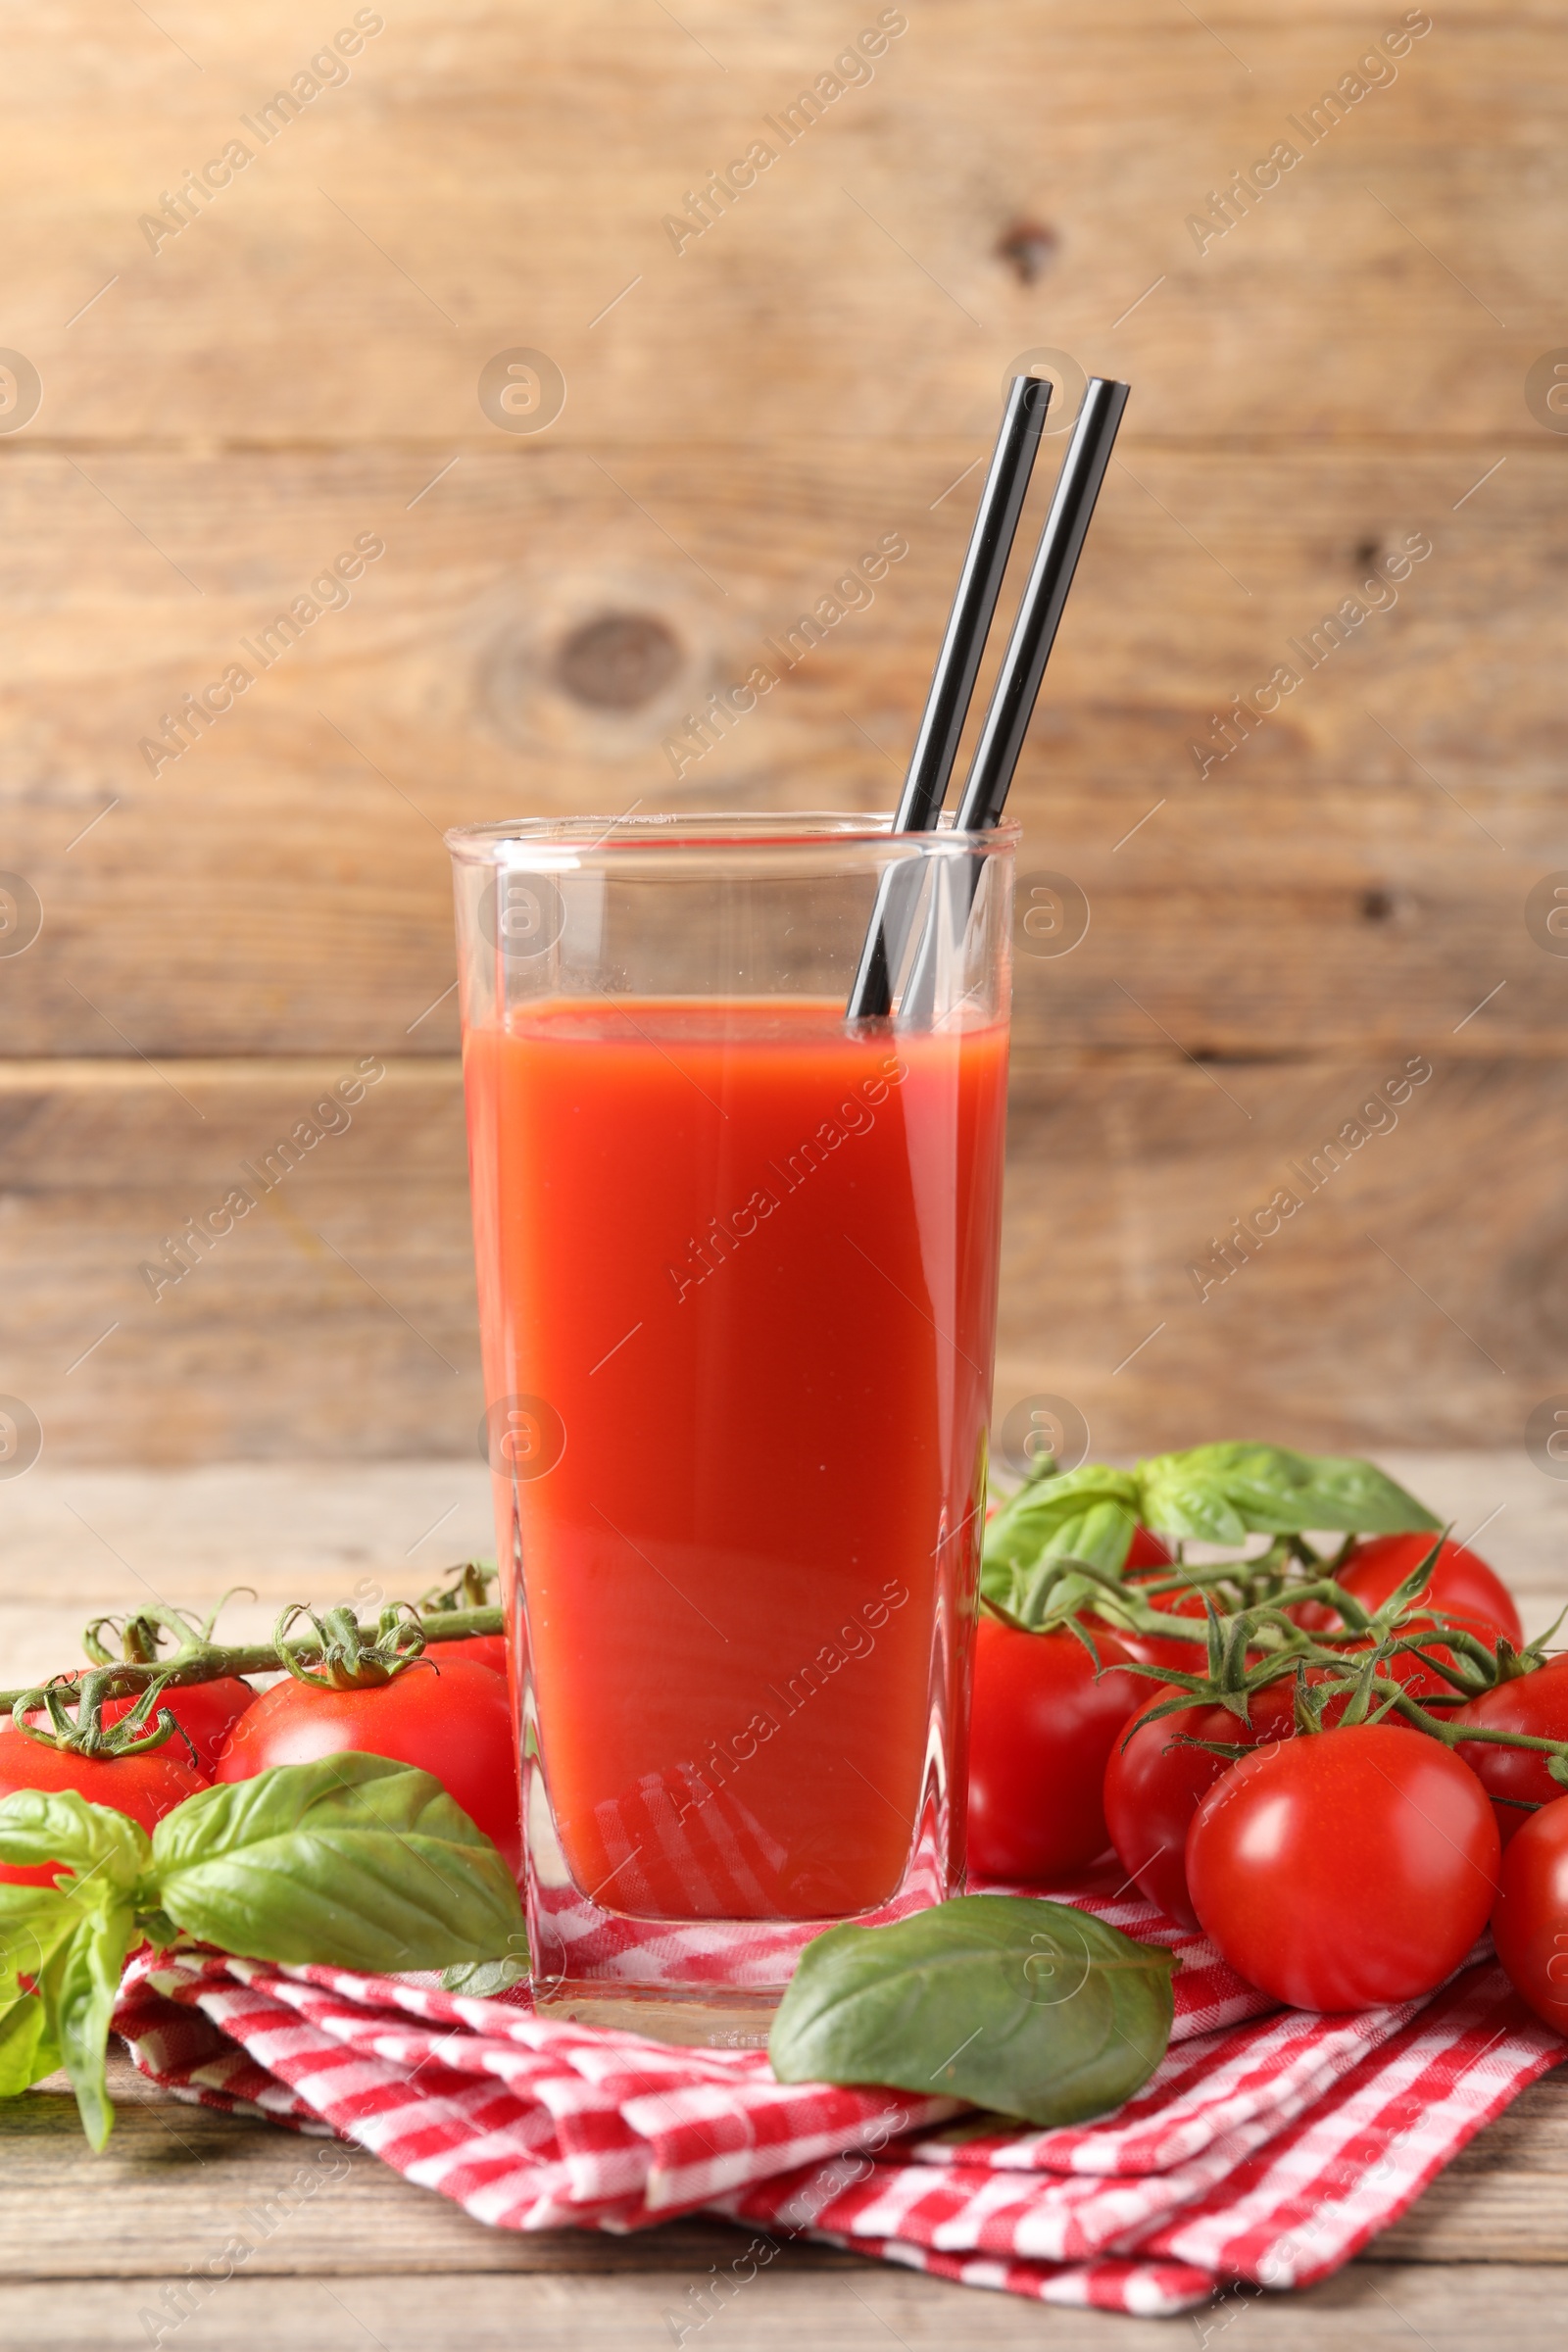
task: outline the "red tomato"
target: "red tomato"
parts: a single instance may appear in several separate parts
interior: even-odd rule
[[[1498,1957],[1512,1984],[1538,2016],[1559,2033],[1568,2034],[1568,1797],[1560,1796],[1527,1819],[1504,1854],[1492,1927]]]
[[[24,1789],[74,1790],[89,1802],[112,1808],[132,1819],[149,1834],[165,1813],[208,1784],[189,1764],[182,1746],[172,1740],[157,1748],[111,1757],[91,1758],[36,1740],[13,1724],[0,1729],[0,1799]],[[0,1884],[50,1886],[62,1865],[0,1865]]]
[[[1523,1630],[1512,1595],[1487,1562],[1460,1544],[1445,1540],[1430,1578],[1417,1597],[1438,1609],[1456,1616],[1476,1630],[1493,1626],[1517,1648],[1523,1645]],[[1422,1533],[1404,1533],[1365,1539],[1355,1545],[1336,1580],[1370,1611],[1378,1608],[1432,1548],[1432,1536]],[[1313,1631],[1332,1630],[1339,1624],[1338,1614],[1322,1602],[1305,1602],[1292,1610],[1303,1627]]]
[[[233,1726],[259,1696],[252,1685],[237,1677],[222,1677],[208,1683],[167,1690],[160,1697],[157,1711],[170,1711],[196,1750],[198,1768],[209,1780],[216,1772]],[[136,1703],[134,1694],[105,1701],[102,1719],[106,1727],[122,1719]],[[171,1747],[189,1763],[190,1752],[176,1733]]]
[[[1105,1765],[1114,1739],[1150,1685],[1124,1670],[1126,1654],[1115,1638],[1097,1630],[1097,1649],[1107,1671],[1099,1676],[1084,1644],[1069,1630],[1039,1634],[1015,1630],[987,1615],[977,1629],[968,1793],[969,1853],[974,1869],[989,1878],[1029,1882],[1068,1877],[1097,1858],[1108,1843],[1102,1796]]]
[[[1104,1815],[1115,1852],[1144,1894],[1176,1922],[1191,1928],[1199,1924],[1186,1880],[1186,1840],[1191,1820],[1204,1794],[1230,1767],[1229,1760],[1188,1742],[1195,1740],[1250,1745],[1290,1737],[1294,1729],[1294,1682],[1283,1681],[1251,1695],[1249,1722],[1243,1722],[1219,1704],[1187,1707],[1116,1740],[1107,1762],[1103,1787]],[[1133,1720],[1148,1707],[1181,1694],[1175,1686],[1151,1689],[1133,1709]]]
[[[1501,1684],[1469,1702],[1451,1718],[1457,1726],[1471,1721],[1494,1730],[1508,1730],[1536,1737],[1568,1741],[1568,1655],[1554,1658],[1535,1672]],[[1550,1777],[1543,1752],[1469,1741],[1456,1751],[1476,1774],[1492,1797],[1502,1842],[1506,1846],[1532,1816],[1522,1806],[1553,1804],[1565,1795],[1563,1785]]]
[[[426,1652],[440,1666],[453,1656],[481,1665],[505,1677],[508,1671],[507,1639],[503,1634],[463,1637],[450,1642],[431,1642]]]
[[[459,1659],[441,1662],[439,1672],[418,1664],[378,1687],[339,1690],[290,1678],[267,1690],[236,1724],[215,1777],[220,1784],[243,1781],[276,1765],[302,1763],[350,1750],[370,1753],[432,1773],[479,1829],[493,1840],[514,1871],[520,1864],[519,1787],[509,1691],[505,1683],[486,1667]]]
[[[176,1732],[171,1747],[187,1764],[192,1762],[191,1748],[195,1748],[195,1769],[210,1782],[234,1723],[259,1695],[250,1684],[237,1677],[220,1677],[209,1683],[165,1690],[155,1712],[170,1711],[190,1741],[190,1745]],[[101,1719],[106,1729],[131,1713],[139,1694],[134,1693],[105,1700]],[[47,1729],[49,1718],[42,1710],[30,1713],[27,1722]],[[89,1669],[71,1669],[65,1679],[76,1683]]]
[[[1202,1799],[1187,1836],[1187,1882],[1200,1921],[1226,1960],[1247,1980],[1285,2003],[1320,2011],[1358,2010],[1414,1998],[1431,1990],[1458,1966],[1486,1923],[1497,1883],[1500,1846],[1491,1807],[1476,1776],[1438,1741],[1409,1729],[1381,1724],[1339,1728],[1262,1747],[1229,1769]]]
[[[1172,1555],[1162,1539],[1139,1524],[1135,1531],[1123,1573],[1131,1574],[1139,1570],[1170,1566]]]

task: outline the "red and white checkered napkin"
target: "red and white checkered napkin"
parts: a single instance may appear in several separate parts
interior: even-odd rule
[[[953,2102],[895,2092],[776,2083],[763,2052],[685,2049],[535,2016],[524,1991],[494,2001],[446,1994],[428,1984],[188,1953],[131,1961],[115,2020],[141,2070],[183,2097],[350,2138],[489,2224],[522,2230],[579,2224],[621,2231],[696,2209],[720,2213],[767,2239],[815,2236],[961,2281],[1058,2302],[1161,2316],[1190,2309],[1229,2278],[1281,2287],[1306,2283],[1336,2269],[1405,2208],[1477,2130],[1568,2050],[1522,2006],[1491,1960],[1475,1960],[1429,2001],[1346,2018],[1272,2011],[1199,1938],[1184,1936],[1145,1903],[1076,1891],[1062,1897],[1182,1956],[1171,2050],[1140,2095],[1101,2122],[1048,2132],[953,2124]]]

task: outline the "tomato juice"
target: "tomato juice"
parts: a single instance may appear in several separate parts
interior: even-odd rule
[[[845,1022],[841,1005],[809,999],[666,1000],[545,999],[467,1031],[466,1068],[491,1453],[521,1577],[527,1750],[539,1759],[564,1865],[578,1890],[607,1909],[645,1919],[809,1919],[856,1915],[896,1894],[933,1805],[951,1872],[960,1868],[967,1685],[991,1377],[1006,1064],[1004,1024],[917,1033]]]

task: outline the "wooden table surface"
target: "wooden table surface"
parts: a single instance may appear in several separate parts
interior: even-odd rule
[[[1227,2337],[1223,2352],[1348,2352],[1419,2342],[1435,2352],[1466,2352],[1502,2329],[1510,2352],[1559,2352],[1568,2261],[1568,2069],[1540,2082],[1474,2141],[1396,2227],[1336,2278],[1295,2296],[1233,2291],[1191,2319],[1157,2323],[1058,2310],[961,2288],[825,2248],[792,2247],[696,2328],[690,2298],[743,2242],[725,2225],[682,2221],[623,2240],[575,2230],[520,2235],[491,2230],[360,2151],[347,2149],[325,2191],[292,2212],[277,2202],[310,2145],[273,2126],[195,2110],[154,2093],[122,2059],[114,2075],[120,2121],[104,2157],[87,2153],[70,2097],[57,2082],[0,2109],[0,2346],[45,2352],[178,2343],[181,2352],[327,2352],[378,2345],[386,2352],[487,2352],[490,2346],[559,2352],[680,2342],[721,2352],[812,2344],[813,2352],[1043,2344],[1057,2352],[1112,2352]],[[33,1475],[0,1487],[0,1654],[18,1674],[69,1662],[79,1621],[151,1586],[169,1599],[208,1605],[235,1581],[256,1587],[257,1599],[230,1604],[234,1623],[266,1622],[282,1599],[414,1594],[444,1556],[484,1540],[486,1500],[479,1466],[447,1461],[369,1467]],[[1482,1545],[1518,1591],[1529,1631],[1544,1624],[1568,1594],[1568,1490],[1508,1455],[1381,1456],[1466,1536],[1491,1518]],[[181,2281],[234,2239],[254,2248],[229,2278],[200,2300]]]

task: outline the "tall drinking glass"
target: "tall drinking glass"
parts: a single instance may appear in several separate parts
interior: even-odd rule
[[[894,835],[886,816],[753,815],[524,820],[452,833],[486,1419],[521,1759],[529,1941],[540,2004],[694,2042],[757,2040],[805,1942],[834,1922],[888,1920],[961,1889],[968,1696],[992,1370],[1007,1050],[1011,866],[1016,831]],[[921,975],[887,1020],[848,1021],[844,1008],[874,906],[906,909],[902,962]]]

